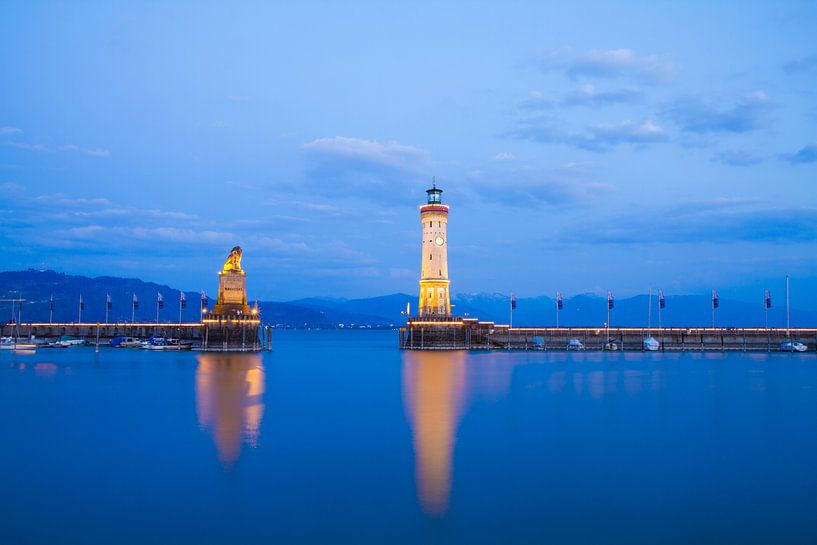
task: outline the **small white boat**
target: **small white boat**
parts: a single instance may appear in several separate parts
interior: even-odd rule
[[[807,351],[807,346],[802,343],[795,341],[791,340],[787,340],[780,344],[780,350],[788,352],[803,352]]]
[[[72,345],[72,344],[66,341],[56,340],[58,341],[49,342],[42,345],[40,345],[44,348],[67,348]]]
[[[140,348],[147,350],[175,351],[192,350],[192,343],[188,341],[184,341],[177,339],[157,337],[149,339],[141,343]]]
[[[110,340],[110,347],[121,348],[138,348],[143,344],[138,338],[132,337],[117,336]]]
[[[654,337],[650,336],[643,340],[643,351],[658,351],[660,348],[660,343]]]
[[[19,340],[12,337],[3,337],[0,341],[0,349],[7,350],[33,350],[37,348],[36,344],[28,342],[19,342]]]
[[[81,346],[87,344],[85,339],[73,337],[63,337],[58,341],[66,346]]]
[[[569,339],[568,343],[567,344],[567,350],[584,350],[584,346],[582,342],[578,339],[572,338],[574,339]]]
[[[615,340],[611,339],[604,345],[604,350],[609,351],[617,351],[619,348],[618,344]]]

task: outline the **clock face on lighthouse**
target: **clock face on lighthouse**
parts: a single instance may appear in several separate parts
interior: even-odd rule
[[[442,246],[444,243],[444,239],[440,236],[438,236],[435,241],[438,246]]]

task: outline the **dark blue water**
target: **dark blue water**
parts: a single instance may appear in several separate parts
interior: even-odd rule
[[[471,353],[415,353],[396,350],[396,332],[276,332],[274,352],[256,356],[180,354],[89,348],[42,350],[32,355],[0,353],[0,543],[561,543],[684,544],[697,543],[817,543],[817,358],[814,354]]]

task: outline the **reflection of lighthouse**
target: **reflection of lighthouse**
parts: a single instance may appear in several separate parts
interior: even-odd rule
[[[405,352],[403,362],[403,384],[404,398],[413,433],[416,464],[416,477],[419,500],[424,513],[434,516],[443,516],[448,509],[451,488],[453,451],[456,431],[462,413],[465,391],[465,371],[464,354],[456,352]]]
[[[262,396],[264,392],[264,370],[260,355],[248,354],[205,353],[197,357],[199,363],[196,373],[196,396],[198,417],[200,426],[211,429],[218,452],[219,459],[223,464],[230,466],[239,459],[242,440],[252,447],[257,445],[258,435],[264,408]]]
[[[441,199],[442,190],[434,187],[427,190],[427,204],[420,207],[422,227],[422,267],[420,283],[420,293],[418,309],[419,317],[440,316],[447,317],[451,315],[447,258],[447,234],[448,206],[442,204]]]

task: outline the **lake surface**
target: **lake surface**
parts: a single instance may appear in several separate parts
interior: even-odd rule
[[[256,355],[228,355],[83,348],[41,350],[34,354],[0,354],[0,544],[51,543],[559,543],[685,544],[718,543],[817,543],[817,354],[482,352],[399,352],[396,331],[275,331],[273,352]]]

